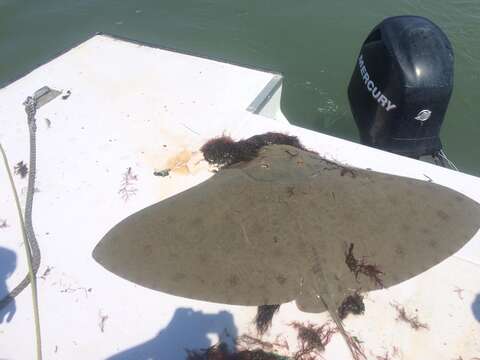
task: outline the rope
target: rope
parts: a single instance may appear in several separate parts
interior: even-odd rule
[[[459,171],[458,169],[453,162],[448,159],[442,148],[438,153],[440,157],[446,161],[451,168],[457,171]]]
[[[41,256],[40,250],[34,233],[32,221],[32,212],[33,198],[35,186],[36,162],[36,125],[35,121],[36,103],[32,97],[28,97],[24,104],[28,119],[28,123],[30,136],[30,159],[29,163],[30,167],[28,181],[25,211],[25,223],[27,236],[29,247],[32,257],[32,267],[34,275],[36,275],[40,266]],[[18,296],[30,283],[30,278],[28,274],[25,277],[10,293],[0,300],[0,311],[4,308]]]
[[[30,168],[28,180],[27,192],[25,210],[25,223],[23,220],[20,204],[14,183],[3,147],[0,147],[15,198],[20,220],[29,270],[29,272],[21,282],[10,293],[0,300],[0,310],[4,308],[9,304],[31,283],[32,287],[32,300],[34,308],[35,326],[37,353],[37,360],[42,360],[41,339],[40,326],[36,280],[36,275],[40,266],[41,256],[40,250],[35,235],[33,228],[32,220],[33,198],[35,186],[36,164],[36,124],[35,120],[36,108],[36,100],[29,96],[24,103],[28,123],[30,139]]]

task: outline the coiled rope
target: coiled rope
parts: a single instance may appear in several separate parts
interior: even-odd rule
[[[27,261],[29,269],[29,273],[25,277],[10,293],[0,300],[0,311],[9,304],[31,283],[32,289],[32,299],[34,310],[37,357],[38,360],[42,360],[41,340],[40,325],[36,281],[36,277],[41,261],[41,253],[34,233],[32,219],[33,199],[35,188],[36,162],[36,122],[35,118],[36,110],[36,100],[32,97],[28,97],[24,103],[29,130],[30,140],[30,158],[29,163],[30,167],[28,180],[26,202],[24,219],[22,215],[20,203],[8,162],[4,149],[0,143],[0,148],[4,161],[14,195],[22,230],[25,250],[27,254]]]

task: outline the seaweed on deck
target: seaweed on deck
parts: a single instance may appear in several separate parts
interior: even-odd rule
[[[415,330],[425,329],[428,330],[429,328],[428,324],[420,322],[418,315],[414,315],[414,316],[407,313],[404,307],[398,304],[392,303],[391,302],[391,306],[395,308],[397,311],[397,321],[401,321],[405,322],[410,325],[411,328]]]
[[[279,311],[281,305],[262,305],[257,307],[257,313],[254,321],[258,334],[262,335],[270,328],[274,314]]]
[[[245,334],[237,338],[236,342],[237,346],[244,350],[248,349],[259,348],[270,353],[274,353],[276,349],[280,349],[284,350],[289,351],[289,346],[287,341],[279,335],[276,338],[274,342],[265,341],[249,335]]]
[[[363,301],[363,297],[357,291],[352,295],[347,296],[339,307],[337,312],[341,320],[345,319],[349,314],[360,315],[365,312],[365,306]]]
[[[19,161],[14,167],[14,174],[19,175],[22,179],[26,177],[28,173],[28,167],[23,161]]]
[[[293,358],[296,360],[305,360],[316,359],[323,352],[335,333],[339,330],[329,322],[322,325],[316,325],[309,323],[292,322],[290,325],[297,330],[297,338],[299,342],[299,350],[295,353]]]
[[[277,355],[272,353],[268,353],[260,349],[235,351],[233,352],[229,351],[228,346],[224,343],[219,343],[208,348],[194,351],[190,350],[186,350],[187,354],[186,360],[287,360],[287,358],[282,356]]]
[[[265,146],[274,144],[281,145],[289,145],[302,150],[308,151],[300,142],[296,136],[292,136],[280,133],[270,132],[260,135],[256,135],[244,140],[235,141],[231,138],[227,136],[223,136],[211,139],[200,148],[206,161],[211,164],[221,167],[226,167],[242,161],[249,161],[256,158],[260,149]]]
[[[133,186],[134,185],[132,184],[138,180],[138,176],[134,174],[131,167],[130,167],[122,174],[122,178],[119,191],[118,192],[121,196],[124,201],[128,201],[129,200],[131,196],[135,195],[138,189]]]

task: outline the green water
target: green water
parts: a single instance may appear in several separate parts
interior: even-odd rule
[[[395,1],[375,0],[340,0],[334,1],[288,0],[140,0],[136,1],[90,0],[0,0],[0,86],[5,85],[17,77],[99,31],[224,59],[231,62],[271,69],[285,74],[283,110],[291,122],[322,132],[357,141],[357,132],[349,109],[346,90],[361,43],[373,26],[388,16],[407,14],[426,16],[435,22],[446,32],[454,47],[456,57],[455,72],[455,88],[441,136],[447,154],[462,171],[480,175],[480,121],[479,81],[480,75],[480,0],[399,0]]]

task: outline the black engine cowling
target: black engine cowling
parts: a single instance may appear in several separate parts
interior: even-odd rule
[[[440,130],[453,88],[453,69],[454,57],[450,42],[441,29],[426,18],[415,16],[399,16],[386,19],[374,28],[363,44],[349,85],[348,92],[351,109],[359,131],[361,143],[399,154],[414,157],[433,154],[441,150],[442,146],[439,136]]]

